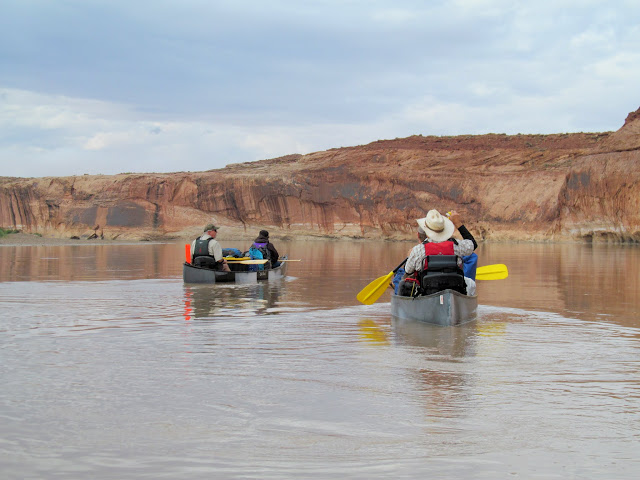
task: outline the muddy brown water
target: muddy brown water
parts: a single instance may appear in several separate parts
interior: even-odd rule
[[[569,478],[609,479],[638,478],[640,469],[640,247],[572,245],[492,244],[479,246],[480,265],[506,263],[511,274],[507,280],[478,282],[479,319],[461,327],[436,327],[391,319],[388,293],[372,306],[359,305],[355,295],[370,281],[389,272],[405,257],[411,243],[296,241],[275,244],[293,259],[285,280],[255,285],[183,285],[181,274],[184,244],[0,246],[0,470],[6,479],[68,478]],[[223,247],[243,246],[222,240]]]

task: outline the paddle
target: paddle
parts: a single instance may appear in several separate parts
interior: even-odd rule
[[[280,259],[277,261],[282,262],[298,262],[302,260],[300,259]]]
[[[227,262],[231,262],[235,264],[254,265],[260,265],[264,264],[268,262],[268,260],[254,259],[256,260],[240,260],[242,259],[235,260],[228,258],[226,258]]]
[[[361,290],[357,296],[357,300],[364,304],[369,305],[375,303],[389,285],[389,281],[393,278],[398,269],[399,269],[406,263],[407,259],[404,259],[395,269],[385,276],[377,278]]]
[[[224,257],[229,262],[233,262],[237,264],[254,265],[261,265],[267,263],[268,260],[260,260],[258,259],[254,260],[244,259],[238,258],[240,259],[235,259],[231,257]],[[190,244],[185,244],[185,255],[186,263],[191,264],[191,254],[190,250],[191,248]]]
[[[490,265],[478,267],[476,271],[476,280],[497,280],[504,279],[508,277],[508,270],[505,264],[495,264],[494,265]]]
[[[391,280],[399,268],[406,264],[407,258],[400,264],[394,270],[385,276],[377,278],[360,291],[357,296],[357,300],[364,304],[369,305],[375,303],[386,289],[390,280]],[[478,267],[476,271],[476,280],[500,280],[508,277],[508,270],[505,264],[495,264],[486,266]]]

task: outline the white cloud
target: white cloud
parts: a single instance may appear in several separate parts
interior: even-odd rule
[[[460,0],[453,2],[420,2],[416,0],[294,3],[283,1],[268,4],[188,1],[156,4],[152,12],[140,4],[115,0],[100,5],[72,0],[63,8],[59,3],[11,4],[4,8],[0,38],[0,175],[61,175],[131,171],[207,170],[234,163],[353,145],[415,134],[540,133],[613,130],[621,125],[628,112],[640,107],[640,29],[635,21],[640,13],[640,3],[597,0],[546,1],[531,3],[502,0]]]
[[[640,53],[622,52],[617,53],[610,57],[605,58],[595,63],[592,68],[591,72],[601,78],[611,81],[623,81],[626,79],[638,80],[640,76]],[[636,87],[639,84],[635,83]]]
[[[572,48],[581,49],[610,50],[615,40],[615,31],[609,27],[602,30],[598,30],[592,29],[578,33],[578,34],[571,37],[570,44]]]

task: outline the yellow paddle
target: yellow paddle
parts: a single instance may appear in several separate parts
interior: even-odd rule
[[[263,260],[259,259],[251,260],[236,259],[226,258],[227,262],[230,262],[234,264],[255,265],[259,265],[264,264],[268,262],[268,260]]]
[[[499,280],[504,279],[508,277],[508,270],[505,264],[495,264],[494,265],[490,265],[478,267],[476,271],[476,280]]]
[[[371,282],[358,293],[357,300],[366,305],[370,305],[379,299],[389,285],[389,281],[393,278],[398,269],[402,267],[406,263],[407,259],[406,259],[394,269],[388,274],[382,277],[380,277]]]
[[[400,268],[406,263],[406,259],[388,274],[382,277],[376,279],[370,283],[359,292],[357,296],[357,300],[364,304],[369,305],[375,303],[385,291],[396,272]],[[495,264],[486,266],[478,267],[476,271],[476,280],[500,280],[508,277],[508,270],[505,264]]]

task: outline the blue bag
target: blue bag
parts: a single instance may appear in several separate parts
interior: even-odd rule
[[[252,245],[248,251],[249,255],[252,260],[263,260],[263,254],[259,249]],[[249,271],[253,271],[264,270],[264,266],[262,265],[250,265],[249,267]]]
[[[242,257],[242,253],[239,249],[235,248],[223,248],[222,251],[224,257],[233,257],[238,258]]]
[[[478,258],[477,254],[473,253],[470,255],[462,257],[463,261],[463,266],[464,276],[470,278],[475,281]]]

